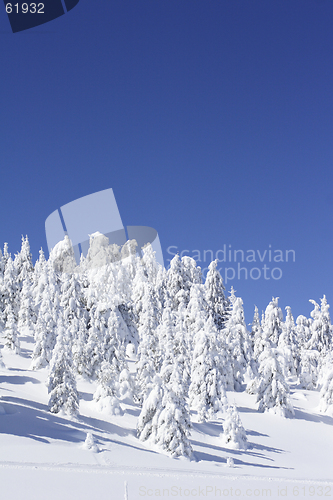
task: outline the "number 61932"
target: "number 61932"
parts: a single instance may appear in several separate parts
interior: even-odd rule
[[[21,5],[21,9],[20,10],[20,5],[18,3],[13,5],[11,3],[7,3],[6,6],[6,12],[9,14],[13,12],[19,13],[19,12],[22,8],[22,13],[32,13],[30,14],[39,13],[44,13],[44,4],[42,3],[33,3],[27,4],[29,3],[24,3]]]

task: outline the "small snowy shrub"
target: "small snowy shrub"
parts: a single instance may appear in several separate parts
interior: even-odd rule
[[[246,434],[236,407],[233,405],[228,408],[226,414],[226,418],[223,424],[223,430],[222,439],[224,444],[234,449],[247,449],[248,445]]]
[[[117,378],[117,373],[112,365],[108,362],[104,361],[101,366],[101,369],[99,373],[99,383],[93,397],[96,407],[102,412],[107,413],[111,415],[121,415],[123,414],[117,395],[119,384]]]
[[[99,452],[98,447],[96,444],[94,436],[90,433],[88,431],[83,447],[85,449],[90,450],[93,452]]]

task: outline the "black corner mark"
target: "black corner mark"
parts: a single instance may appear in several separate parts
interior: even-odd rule
[[[6,0],[4,0],[5,10],[9,19],[13,33],[23,31],[51,21],[66,13],[61,0],[44,0],[40,1],[38,0],[30,1],[14,0],[10,2]],[[65,4],[67,11],[73,9],[79,2],[79,0],[65,0]]]
[[[75,7],[79,2],[79,0],[64,0],[65,2],[66,7],[67,11],[69,11]]]

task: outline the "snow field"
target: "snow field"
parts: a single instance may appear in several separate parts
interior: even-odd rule
[[[31,340],[26,334],[21,342],[22,357],[5,351],[3,357],[6,366],[12,368],[1,370],[0,377],[2,392],[1,405],[5,413],[0,415],[0,484],[7,497],[16,500],[43,500],[47,491],[47,499],[125,499],[125,481],[127,481],[127,496],[129,500],[144,498],[190,497],[221,498],[241,493],[241,497],[262,497],[265,490],[271,490],[270,498],[278,498],[287,490],[287,498],[294,498],[298,487],[300,498],[315,498],[320,496],[320,486],[327,489],[323,492],[333,494],[332,467],[333,419],[315,411],[319,401],[319,392],[291,387],[291,397],[295,410],[295,419],[285,419],[273,414],[256,412],[255,396],[242,392],[227,391],[229,403],[235,402],[248,437],[249,447],[246,451],[230,449],[221,443],[222,420],[218,419],[202,423],[197,422],[196,414],[192,413],[193,427],[190,440],[194,450],[194,460],[180,460],[155,452],[145,443],[140,442],[136,436],[136,424],[140,409],[126,400],[121,403],[124,410],[124,416],[108,416],[96,411],[92,396],[97,385],[79,377],[78,386],[80,397],[80,414],[76,419],[49,413],[47,405],[48,397],[46,385],[47,370],[29,371]],[[94,452],[84,448],[87,432],[93,435],[99,451]],[[227,467],[227,458],[233,458],[234,467]],[[129,363],[133,370],[134,360]]]
[[[135,254],[135,240],[109,252],[105,238],[95,236],[92,241],[107,259],[112,259],[107,266],[97,267],[91,249],[76,271],[70,241],[65,238],[46,261],[43,253],[33,269],[28,239],[23,237],[21,252],[12,259],[6,246],[0,258],[0,340],[5,348],[0,350],[0,485],[6,498],[77,498],[208,497],[300,497],[331,496],[332,474],[332,428],[333,392],[332,373],[333,331],[325,295],[319,305],[314,301],[310,319],[300,316],[295,321],[288,306],[285,320],[274,296],[260,319],[256,308],[251,330],[246,326],[242,300],[232,288],[228,299],[215,261],[210,264],[206,282],[202,284],[201,271],[192,258],[175,256],[168,271],[157,265],[151,248],[146,248],[142,259]]]

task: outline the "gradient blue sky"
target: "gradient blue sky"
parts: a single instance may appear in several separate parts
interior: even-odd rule
[[[20,249],[21,234],[28,234],[35,261],[41,246],[46,250],[44,224],[46,217],[58,207],[84,195],[112,187],[125,225],[148,225],[158,230],[166,260],[168,247],[216,251],[230,244],[233,249],[269,249],[295,249],[297,262],[280,265],[284,276],[279,280],[234,280],[227,283],[228,290],[232,284],[244,301],[247,322],[252,321],[254,303],[264,310],[272,295],[279,296],[281,306],[291,305],[294,315],[310,313],[309,297],[318,300],[325,293],[333,305],[332,280],[332,234],[333,30],[333,3],[329,0],[213,0],[81,0],[72,11],[48,24],[22,33],[12,34],[6,14],[0,11],[0,128],[0,208],[0,245],[7,240],[12,255]],[[261,263],[249,263],[246,267],[263,267]]]

